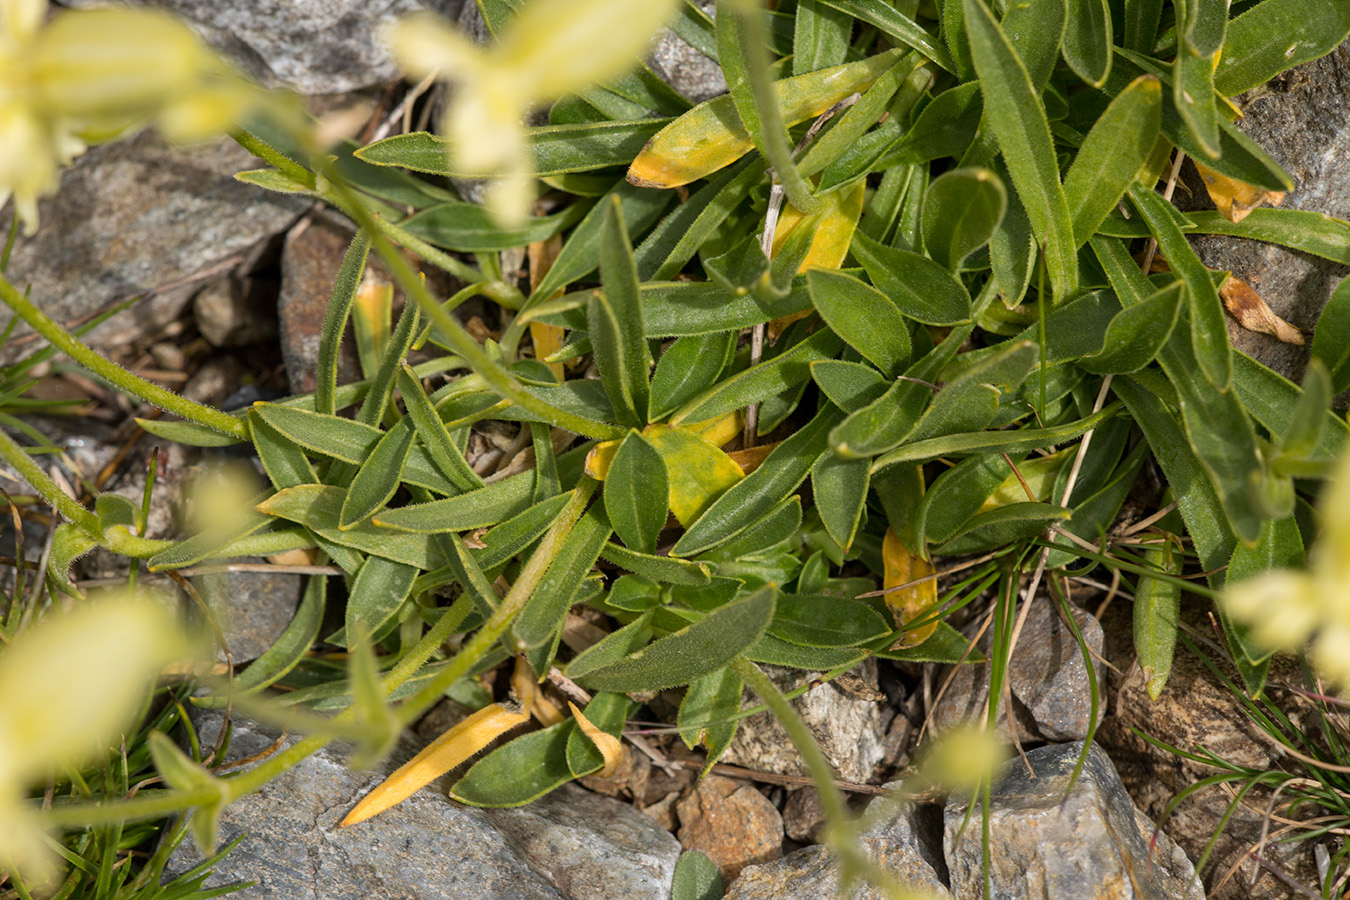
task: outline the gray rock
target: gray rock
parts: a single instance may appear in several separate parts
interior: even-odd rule
[[[300,575],[233,571],[204,574],[194,579],[199,591],[220,625],[234,664],[242,664],[257,658],[274,643],[290,622],[300,601],[303,579]],[[230,560],[211,560],[212,564],[236,562],[265,562],[259,558],[238,558]]]
[[[310,95],[344,93],[398,78],[398,70],[384,43],[381,32],[397,18],[429,7],[454,17],[464,0],[421,3],[416,0],[271,0],[238,0],[226,4],[209,0],[131,0],[136,5],[152,5],[170,10],[196,29],[204,39],[255,80],[269,87],[282,87]],[[77,0],[71,5],[96,6],[96,0]]]
[[[1010,662],[1008,678],[1013,701],[1012,727],[1020,740],[1075,740],[1085,738],[1089,730],[1091,705],[1087,668],[1077,642],[1049,600],[1037,599],[1030,610]],[[982,714],[988,691],[988,665],[964,665],[957,667],[949,685],[934,709],[930,726],[937,734]],[[1076,623],[1092,653],[1100,655],[1103,641],[1102,628],[1092,615],[1076,607],[1070,607]],[[1104,666],[1093,661],[1099,689],[1098,722],[1105,713]],[[1006,733],[1009,727],[1007,707],[999,710],[999,728]],[[991,634],[987,631],[980,648],[989,653]]]
[[[1244,115],[1238,126],[1293,176],[1295,187],[1282,204],[1283,209],[1310,210],[1341,218],[1350,218],[1350,43],[1343,44],[1328,56],[1291,71],[1272,82],[1237,98]],[[1350,272],[1350,268],[1310,255],[1259,242],[1219,237],[1198,237],[1192,242],[1204,262],[1210,267],[1227,270],[1251,284],[1276,313],[1309,336],[1335,285]],[[1270,336],[1246,331],[1229,319],[1229,333],[1234,347],[1298,381],[1308,358],[1308,347],[1283,343]],[[1195,203],[1210,208],[1211,204],[1197,176],[1187,181]]]
[[[1204,893],[1185,854],[1162,842],[1150,853],[1149,837],[1141,833],[1135,809],[1109,757],[1094,744],[1076,781],[1073,775],[1084,746],[1081,741],[1030,750],[1025,765],[1020,758],[1008,762],[992,787],[988,832],[991,839],[989,862],[993,900],[1075,900],[1086,897],[1109,900],[1204,900]],[[964,900],[983,897],[981,810],[977,808],[967,820],[968,798],[952,796],[945,810],[945,853],[954,895]]]
[[[696,104],[727,91],[726,81],[719,65],[669,30],[664,28],[659,31],[648,59],[650,68],[679,93]],[[704,0],[699,6],[712,16],[715,12],[715,3]]]
[[[256,885],[232,895],[240,900],[371,900],[375,898],[416,898],[422,900],[578,900],[582,898],[621,897],[666,900],[679,848],[673,837],[631,807],[569,786],[526,809],[489,811],[456,805],[437,790],[423,789],[389,811],[358,825],[341,830],[336,826],[356,800],[411,754],[405,745],[388,766],[373,772],[353,773],[344,765],[344,749],[329,745],[255,793],[233,803],[220,818],[221,842],[245,833],[243,843],[216,866],[208,886],[255,880]],[[236,717],[230,748],[231,759],[266,751],[277,733]],[[184,872],[201,861],[196,849],[185,843],[172,857],[165,878]],[[198,726],[208,747],[219,730],[219,714],[207,712]]]
[[[885,753],[885,735],[879,702],[849,693],[832,683],[814,688],[793,702],[839,778],[846,781],[867,782]],[[780,724],[770,713],[764,712],[743,720],[721,761],[777,774],[808,775],[803,761]],[[766,665],[764,670],[780,689],[788,691],[810,681],[820,674]],[[854,670],[873,691],[877,688],[876,661],[869,659]]]
[[[17,241],[8,276],[14,284],[32,284],[32,297],[47,314],[61,323],[82,320],[114,303],[142,296],[135,304],[92,331],[87,340],[102,347],[125,345],[154,332],[178,317],[201,283],[193,278],[211,269],[230,268],[260,242],[286,227],[309,201],[267,192],[234,180],[235,173],[261,164],[235,143],[224,139],[181,150],[170,148],[148,131],[126,141],[93,148],[63,174],[60,193],[40,203],[41,227],[35,238]]]
[[[919,807],[873,803],[867,814],[873,821],[863,829],[861,840],[871,858],[903,883],[936,898],[951,898],[944,880],[946,871],[941,851],[940,823],[927,821]],[[826,847],[817,845],[804,848],[770,863],[747,867],[729,888],[724,900],[811,900],[839,896],[839,867]],[[883,900],[884,895],[869,883],[857,889],[852,896],[858,900]]]

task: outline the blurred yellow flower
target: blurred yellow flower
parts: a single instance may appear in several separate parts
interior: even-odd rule
[[[47,0],[0,0],[0,207],[12,196],[17,216],[30,236],[38,226],[38,198],[56,191],[60,171],[93,142],[107,140],[159,116],[166,134],[175,140],[199,139],[229,127],[253,102],[257,92],[236,75],[185,26],[163,12],[145,9],[114,8],[61,12],[45,23]]]
[[[1350,687],[1350,453],[1344,456],[1318,503],[1322,521],[1317,541],[1310,554],[1308,571],[1272,570],[1228,586],[1223,596],[1224,609],[1236,620],[1251,626],[1253,637],[1268,649],[1295,651],[1303,648],[1312,637],[1311,654],[1313,665],[1323,677],[1345,689]]]
[[[166,664],[190,654],[192,647],[178,627],[166,603],[143,596],[121,593],[92,598],[68,613],[50,611],[43,620],[11,641],[0,653],[0,869],[19,867],[31,883],[49,881],[55,866],[26,798],[30,785],[57,771],[80,764],[115,745],[123,728],[143,702],[154,678]]]
[[[410,76],[418,79],[433,76],[456,83],[456,94],[442,121],[455,171],[470,177],[494,177],[486,200],[489,211],[502,225],[518,223],[528,215],[533,171],[524,120],[529,108],[630,70],[658,27],[673,14],[678,0],[535,0],[526,4],[504,30],[497,45],[483,50],[434,14],[419,14],[400,20],[388,36],[394,55]]]

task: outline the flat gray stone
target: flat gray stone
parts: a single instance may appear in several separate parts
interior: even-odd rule
[[[1013,702],[1011,727],[1006,706],[999,711],[998,727],[1005,733],[1012,728],[1020,740],[1079,740],[1087,736],[1091,722],[1091,699],[1087,668],[1078,643],[1050,601],[1039,597],[1030,610],[1009,665],[1008,679]],[[947,689],[934,708],[930,726],[937,734],[982,715],[988,691],[988,664],[967,664],[957,667]],[[1071,606],[1073,618],[1091,651],[1099,656],[1104,642],[1101,626],[1090,613]],[[1098,722],[1105,713],[1104,678],[1106,668],[1094,660],[1094,670],[1098,683]],[[988,631],[980,644],[982,652],[988,654],[992,635]]]
[[[1172,900],[1204,900],[1204,892],[1188,859],[1174,844],[1162,841],[1150,852],[1150,835],[1142,834],[1138,814],[1108,755],[1094,744],[1076,781],[1072,778],[1084,745],[1080,742],[1042,747],[1028,752],[1026,765],[1020,758],[1008,762],[993,786],[989,812],[991,900]],[[952,796],[945,810],[945,852],[953,894],[960,900],[974,900],[984,895],[981,810],[977,808],[967,821],[968,798]]]
[[[289,624],[299,603],[303,585],[303,576],[268,572],[236,572],[207,573],[195,578],[199,591],[217,619],[235,665],[251,661],[271,647]],[[231,560],[213,560],[211,564],[235,562],[262,562],[261,558],[239,558]]]
[[[885,753],[885,735],[879,702],[854,695],[831,683],[816,687],[792,702],[817,741],[838,778],[854,782],[867,782]],[[720,761],[778,774],[793,775],[809,774],[802,759],[780,724],[769,712],[763,712],[741,721],[733,740]],[[775,666],[764,666],[765,672],[781,690],[787,691],[813,679],[819,674]],[[869,659],[854,670],[866,686],[876,690],[876,662]]]
[[[1280,208],[1315,211],[1339,218],[1350,218],[1350,42],[1323,58],[1295,69],[1265,85],[1237,98],[1244,115],[1237,125],[1291,175],[1296,185]],[[1227,270],[1250,284],[1277,314],[1304,332],[1308,340],[1333,288],[1350,272],[1350,267],[1271,244],[1240,239],[1210,236],[1193,238],[1193,245],[1208,267]],[[1234,347],[1299,382],[1309,354],[1309,347],[1283,343],[1271,336],[1245,331],[1229,318],[1229,333]],[[1186,179],[1192,193],[1191,206],[1213,208],[1197,176]],[[1185,202],[1181,191],[1177,192],[1178,202]]]
[[[400,74],[382,39],[383,30],[399,17],[431,7],[453,18],[464,0],[421,3],[415,0],[233,0],[227,3],[214,0],[129,0],[134,5],[164,7],[186,21],[208,42],[248,75],[268,87],[283,87],[308,95],[344,93],[395,79]],[[96,0],[76,0],[70,5],[97,6]]]
[[[94,330],[86,339],[95,346],[110,347],[128,344],[153,333],[176,318],[203,284],[190,279],[215,267],[232,268],[260,243],[285,228],[310,201],[268,192],[234,180],[234,173],[262,164],[231,140],[222,139],[187,149],[170,148],[149,131],[128,140],[93,148],[62,175],[60,193],[39,203],[41,222],[36,236],[16,242],[8,276],[15,285],[32,284],[31,296],[47,314],[62,324],[86,318],[112,304],[141,296],[134,304]],[[20,346],[27,350],[37,345],[33,340]],[[9,319],[0,314],[0,327]]]
[[[340,830],[337,825],[354,803],[413,752],[405,745],[387,765],[373,772],[353,773],[345,765],[346,748],[330,744],[255,793],[233,803],[219,822],[222,843],[244,833],[244,842],[216,866],[208,887],[253,880],[258,884],[230,896],[245,900],[570,900],[609,897],[667,900],[679,845],[671,835],[632,807],[569,785],[527,808],[486,811],[456,804],[435,788],[422,789],[399,805],[361,824]],[[275,732],[236,717],[229,758],[241,758],[267,749],[275,739]],[[165,878],[170,878],[201,862],[195,847],[185,842],[172,857]],[[218,732],[220,716],[213,712],[201,716],[202,741],[208,746]]]
[[[945,882],[946,871],[941,852],[941,823],[927,820],[917,807],[909,805],[886,808],[874,803],[866,814],[877,819],[863,829],[861,839],[871,858],[903,883],[934,898],[951,898]],[[816,845],[801,849],[769,863],[746,867],[729,888],[724,900],[810,900],[839,897],[839,868],[827,847]],[[885,895],[868,883],[857,888],[851,896],[857,900],[884,900]]]

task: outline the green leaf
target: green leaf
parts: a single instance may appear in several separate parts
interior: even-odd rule
[[[696,586],[708,585],[710,579],[710,568],[702,563],[656,554],[640,553],[610,542],[601,549],[601,557],[615,566],[665,584]]]
[[[1077,364],[1085,370],[1098,374],[1135,372],[1151,362],[1168,340],[1176,324],[1184,296],[1184,285],[1180,282],[1174,282],[1151,295],[1144,300],[1125,308],[1112,319],[1105,333],[1102,348],[1077,360]]]
[[[1326,3],[1321,0],[1265,0],[1246,9],[1227,24],[1223,50],[1215,70],[1215,86],[1221,94],[1231,97],[1262,85],[1282,72],[1326,55],[1342,43],[1350,33],[1350,7],[1342,3]],[[1133,47],[1138,50],[1152,49]]]
[[[988,499],[1010,474],[1009,464],[1001,454],[982,454],[963,460],[937,477],[924,493],[915,517],[913,544],[925,547],[927,542],[942,543],[952,538],[973,517],[977,514]]]
[[[204,447],[221,447],[234,445],[242,442],[239,437],[228,435],[214,429],[188,421],[165,421],[137,418],[136,424],[147,432],[155,436],[189,446]]]
[[[828,453],[821,456],[812,471],[812,489],[816,505],[828,534],[846,551],[851,547],[865,507],[870,478],[869,461],[865,459],[845,459]]]
[[[649,355],[638,288],[638,279],[629,239],[618,198],[612,198],[602,230],[600,260],[602,291],[593,295],[588,317],[589,329],[594,341],[594,352],[604,388],[622,423],[637,428],[646,424],[649,404]]]
[[[511,630],[518,646],[525,648],[538,648],[552,640],[560,627],[583,578],[595,563],[612,531],[601,504],[593,504],[568,532],[552,561],[512,625]]]
[[[842,457],[861,458],[874,456],[897,446],[910,435],[933,394],[933,384],[973,329],[968,326],[953,330],[943,342],[911,366],[904,377],[894,382],[882,396],[852,413],[829,434],[829,443],[834,452]]]
[[[725,379],[687,403],[670,417],[671,424],[705,421],[776,395],[810,379],[810,364],[814,361],[832,358],[844,346],[840,338],[828,329],[820,329],[788,350]]]
[[[233,678],[232,686],[235,691],[251,693],[269,686],[288,674],[310,651],[318,639],[325,612],[327,577],[316,575],[309,578],[295,613],[287,627],[265,651]]]
[[[478,761],[450,790],[450,798],[472,806],[489,807],[515,807],[527,804],[572,780],[573,776],[568,763],[567,749],[570,736],[576,726],[574,720],[570,719],[550,727],[518,737]]]
[[[661,419],[692,399],[710,384],[714,384],[734,357],[737,334],[727,331],[679,338],[663,352],[654,372],[651,384],[651,419]]]
[[[1322,361],[1330,375],[1333,393],[1338,394],[1350,388],[1350,278],[1344,278],[1337,285],[1318,319],[1311,347],[1312,355]]]
[[[1059,175],[1048,123],[1040,98],[1016,52],[982,0],[963,0],[972,52],[986,100],[987,121],[1002,151],[1012,180],[1045,251],[1046,262],[1057,302],[1072,296],[1077,286],[1077,263],[1073,237],[1073,225]]]
[[[848,54],[853,24],[852,17],[837,9],[824,5],[818,0],[799,0],[794,18],[793,63],[793,75],[802,75],[810,72],[843,64]]]
[[[350,587],[345,616],[345,635],[339,643],[343,645],[355,634],[375,635],[399,610],[410,595],[413,583],[419,572],[418,567],[370,555],[362,565]]]
[[[1039,349],[1034,342],[1013,340],[998,346],[996,350],[948,380],[941,390],[934,395],[928,408],[919,419],[909,436],[909,440],[920,441],[955,433],[979,431],[987,426],[997,411],[1000,397],[1016,390],[1038,362]]]
[[[1001,222],[990,239],[989,248],[992,275],[1005,307],[1010,309],[1020,304],[1030,285],[1038,253],[1038,249],[1032,227],[1020,198],[1015,191],[1008,196],[1008,208]]]
[[[993,452],[1015,454],[1037,449],[1056,446],[1078,437],[1109,419],[1118,411],[1118,405],[1112,404],[1098,412],[1073,422],[1042,428],[1023,428],[1015,431],[954,434],[922,441],[913,441],[874,459],[872,465],[873,475],[892,465],[910,462],[921,462],[946,456],[962,456],[971,454]]]
[[[1241,222],[1232,223],[1215,210],[1205,210],[1189,213],[1185,216],[1192,227],[1187,233],[1202,234],[1220,234],[1277,244],[1324,258],[1345,265],[1350,265],[1350,222],[1317,211],[1263,208],[1252,209]]]
[[[1180,619],[1180,588],[1178,584],[1140,574],[1135,592],[1133,616],[1133,642],[1150,699],[1157,701],[1170,675]],[[1183,561],[1180,553],[1175,553],[1170,539],[1160,545],[1143,551],[1143,559],[1150,566],[1175,578],[1181,575]]]
[[[671,551],[674,556],[692,556],[736,535],[753,525],[779,506],[804,480],[823,452],[827,452],[826,435],[839,418],[839,413],[831,407],[825,407],[808,423],[773,449],[760,466],[725,492],[690,526]]]
[[[821,4],[841,11],[876,28],[905,45],[919,51],[947,72],[954,71],[952,60],[944,48],[934,40],[931,34],[918,25],[913,19],[899,12],[892,6],[880,0],[818,0]]]
[[[1062,44],[1063,55],[1070,68],[1086,83],[1099,88],[1104,84],[1112,60],[1111,49],[1113,42],[1111,12],[1105,0],[1068,0],[1068,17]]]
[[[686,628],[659,640],[613,664],[594,670],[581,681],[594,690],[623,691],[659,690],[688,684],[694,679],[723,668],[755,642],[764,632],[774,613],[776,590],[768,585],[741,599],[720,607]]]
[[[1124,0],[1124,24],[1123,45],[1134,52],[1146,54],[1152,51],[1156,43],[1163,4],[1163,0]]]
[[[1028,501],[1008,504],[981,512],[963,524],[949,541],[935,549],[935,553],[947,556],[964,556],[1031,540],[1045,533],[1050,526],[1067,521],[1072,514],[1070,510],[1050,503]]]
[[[249,434],[264,469],[274,486],[278,490],[304,483],[317,483],[319,479],[300,447],[287,439],[264,421],[254,409],[248,412]]]
[[[743,682],[740,676],[727,667],[693,679],[686,690],[678,711],[677,721],[680,737],[688,748],[693,749],[702,743],[708,751],[706,767],[710,767],[731,743],[738,726],[743,690]]]
[[[788,667],[817,672],[849,667],[863,660],[868,655],[865,651],[855,648],[834,648],[808,647],[788,642],[766,633],[745,652],[745,658],[751,662]]]
[[[483,487],[484,481],[469,466],[465,457],[453,440],[422,388],[421,382],[410,366],[404,364],[397,376],[398,389],[421,444],[441,473],[459,489],[469,491]]]
[[[654,612],[649,608],[631,622],[612,632],[578,653],[565,667],[566,676],[576,681],[590,672],[613,664],[646,645],[651,637],[651,622]],[[630,579],[634,576],[623,576]]]
[[[804,278],[794,278],[792,289],[785,298],[776,301],[764,300],[752,293],[741,296],[730,295],[722,286],[709,282],[660,282],[642,284],[640,293],[648,337],[679,337],[742,329],[799,312],[811,306]],[[569,328],[586,329],[585,305],[589,303],[591,291],[577,294],[570,294],[555,303],[543,305],[534,318]]]
[[[756,157],[731,166],[709,177],[705,185],[661,221],[634,251],[641,280],[665,280],[675,277],[762,179],[768,164]]]
[[[570,125],[553,125],[527,129],[535,174],[542,177],[593,170],[611,166],[628,164],[669,120],[656,118],[631,121],[611,121]],[[354,154],[357,159],[379,166],[396,166],[430,174],[454,177],[470,177],[467,173],[456,171],[452,168],[445,140],[424,131],[382,139],[358,150]]]
[[[1339,459],[1350,439],[1350,428],[1343,417],[1335,413],[1330,404],[1319,399],[1323,392],[1334,393],[1334,385],[1316,384],[1310,394],[1306,389],[1309,377],[1321,382],[1321,377],[1313,374],[1313,362],[1305,376],[1305,390],[1301,389],[1287,379],[1241,353],[1235,353],[1234,385],[1240,402],[1271,435],[1284,440],[1284,453],[1290,453],[1296,443],[1301,455],[1309,461],[1329,463]],[[1307,437],[1315,429],[1315,443],[1310,447],[1305,446]],[[1309,420],[1315,411],[1319,422]]]
[[[1002,220],[1007,208],[1006,190],[996,174],[984,168],[964,168],[949,171],[936,178],[929,186],[925,199],[921,224],[924,248],[928,256],[951,271],[956,272],[970,255],[987,244]]]
[[[338,545],[415,566],[425,570],[437,568],[447,563],[438,547],[431,542],[428,535],[394,532],[377,526],[368,520],[346,530],[338,530],[338,519],[346,493],[341,488],[325,485],[299,485],[277,493],[256,507],[263,513],[299,523],[324,539]]]
[[[1173,101],[1188,130],[1208,157],[1213,158],[1220,154],[1219,113],[1215,93],[1215,62],[1222,43],[1228,13],[1217,4],[1195,0],[1182,0],[1174,4],[1180,38],[1173,67]]]
[[[1033,86],[1038,93],[1044,91],[1059,59],[1062,45],[1066,37],[1069,16],[1065,0],[1043,0],[1043,2],[1009,4],[1000,26],[1028,72]]]
[[[946,157],[959,157],[971,144],[978,133],[983,111],[983,96],[976,81],[971,81],[939,93],[919,114],[910,128],[903,133],[903,137],[877,162],[875,169],[885,169],[898,165],[919,164]]]
[[[776,507],[761,519],[715,549],[704,554],[704,558],[719,560],[733,560],[753,556],[777,545],[793,536],[801,525],[802,516],[801,497],[794,495]]]
[[[562,212],[547,216],[527,218],[522,225],[505,228],[498,224],[484,206],[474,203],[450,202],[422,210],[400,223],[405,230],[438,247],[461,252],[478,252],[499,251],[547,239],[580,219],[589,206],[583,202],[573,202]]]
[[[614,530],[628,548],[646,554],[654,553],[659,535],[667,518],[669,485],[666,464],[661,455],[639,432],[634,431],[624,438],[609,467],[603,492],[604,507]]]
[[[910,350],[909,332],[903,317],[892,301],[878,290],[845,273],[813,268],[807,272],[807,281],[813,304],[831,330],[888,376],[899,375],[908,361]]]
[[[1292,515],[1282,519],[1273,519],[1263,523],[1259,539],[1251,546],[1238,545],[1234,550],[1224,580],[1225,584],[1232,584],[1272,570],[1302,568],[1304,563],[1304,547],[1296,519]],[[1248,627],[1224,615],[1222,621],[1230,649],[1237,659],[1244,660],[1252,667],[1259,667],[1270,660],[1272,651],[1256,642]]]
[[[677,861],[672,879],[671,900],[720,900],[723,895],[723,884],[719,870],[709,857],[697,850],[684,851]]]
[[[399,487],[402,472],[411,448],[414,434],[411,418],[405,418],[383,435],[355,475],[346,493],[339,519],[339,529],[347,530],[368,519],[383,508]]]
[[[1191,342],[1195,359],[1208,382],[1219,391],[1226,391],[1232,379],[1232,362],[1222,301],[1208,271],[1192,249],[1184,233],[1175,223],[1171,205],[1155,192],[1135,183],[1130,189],[1130,197],[1149,227],[1170,267],[1186,283],[1191,329]]]
[[[874,168],[875,159],[897,136],[890,130],[873,129],[879,118],[888,113],[892,119],[905,117],[929,86],[932,75],[926,60],[919,53],[909,53],[868,87],[859,100],[839,115],[831,128],[817,137],[800,157],[799,169],[806,176],[833,170],[834,177],[822,174],[818,191],[824,194],[862,177]]]
[[[811,365],[812,378],[820,389],[832,403],[847,413],[860,409],[879,398],[888,388],[888,381],[871,366],[839,360],[817,361]]]
[[[1084,245],[1119,202],[1128,186],[1134,181],[1151,154],[1159,131],[1161,100],[1161,84],[1152,76],[1141,76],[1130,84],[1114,99],[1089,132],[1065,177],[1064,189],[1073,222],[1074,244],[1080,247]],[[1080,0],[1090,5],[1098,0]]]
[[[670,195],[634,187],[623,181],[618,181],[600,200],[571,232],[566,242],[546,274],[531,293],[531,299],[547,299],[570,283],[577,281],[595,271],[600,261],[603,224],[610,215],[611,198],[617,198],[622,208],[622,218],[633,233],[639,234],[647,230],[669,203]]]
[[[807,647],[833,647],[846,648],[858,645],[890,633],[891,628],[884,618],[869,605],[860,601],[830,596],[815,596],[795,594],[780,594],[773,619],[768,628],[768,633],[782,640]]]
[[[898,308],[903,314],[921,323],[933,325],[954,325],[969,321],[971,316],[971,299],[964,286],[943,266],[918,254],[885,246],[860,231],[855,233],[851,247],[853,253],[866,270],[870,279]]]
[[[415,339],[419,318],[419,306],[415,303],[405,303],[393,332],[383,346],[378,365],[369,379],[367,393],[356,415],[356,421],[366,424],[378,426],[385,420],[385,415],[392,397],[396,376]],[[385,296],[389,298],[392,294],[391,288]],[[359,336],[365,329],[357,329]]]

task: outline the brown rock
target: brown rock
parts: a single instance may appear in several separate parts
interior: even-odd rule
[[[278,313],[282,352],[291,389],[294,393],[306,393],[315,390],[318,352],[323,324],[337,272],[352,238],[352,231],[325,217],[304,220],[287,235],[282,260],[282,283],[278,306]],[[354,339],[342,341],[338,378],[338,384],[360,379]]]
[[[789,838],[804,843],[818,843],[820,833],[826,823],[824,808],[817,790],[813,787],[805,787],[792,791],[789,795],[782,812],[785,832]]]
[[[718,867],[725,883],[729,883],[747,865],[769,861],[780,857],[784,837],[783,824],[779,812],[767,798],[750,784],[711,774],[691,786],[677,802],[677,812],[681,825],[677,835],[684,850],[698,850],[709,856]]]

